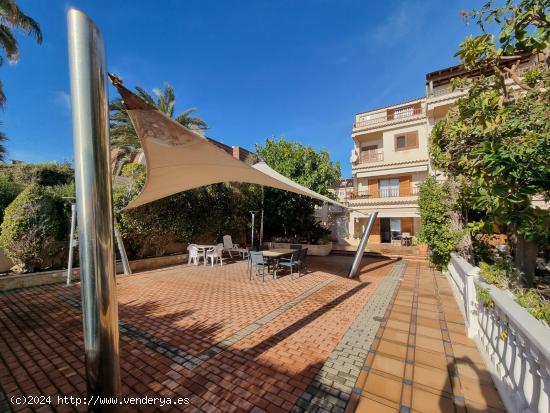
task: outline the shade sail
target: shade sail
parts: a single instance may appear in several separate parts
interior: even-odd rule
[[[210,142],[206,138],[171,119],[121,85],[117,78],[112,80],[121,95],[131,120],[140,139],[144,151],[148,173],[146,182],[141,192],[126,208],[134,208],[176,193],[206,185],[224,182],[241,182],[262,185],[293,192],[344,207],[346,206],[303,186],[278,173],[262,162],[252,166],[235,158]]]

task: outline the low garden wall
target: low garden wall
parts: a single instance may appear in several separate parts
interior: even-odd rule
[[[21,288],[66,282],[66,269],[47,271],[34,273],[10,275],[0,277],[0,291],[6,291]],[[175,265],[187,263],[188,256],[186,252],[185,254],[178,254],[130,261],[130,266],[131,270],[136,272],[150,270]],[[79,281],[79,268],[73,269],[72,281]],[[123,271],[121,262],[117,262],[117,273],[122,273]]]
[[[308,248],[308,255],[317,256],[325,256],[329,255],[332,250],[333,245],[331,241],[330,243],[321,245],[305,244],[301,244],[303,248]],[[268,242],[269,248],[290,248],[291,243]]]
[[[495,384],[508,411],[513,412],[535,412],[548,413],[550,409],[550,329],[530,314],[515,301],[511,293],[486,283],[479,276],[479,268],[471,265],[461,257],[453,254],[448,265],[448,277],[459,305],[463,311],[469,337],[473,338],[493,376]],[[482,292],[486,297],[481,302],[478,292]]]

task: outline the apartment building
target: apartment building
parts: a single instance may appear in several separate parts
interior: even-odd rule
[[[354,190],[348,199],[349,204],[354,210],[350,213],[348,225],[348,242],[353,243],[361,237],[368,220],[366,214],[376,211],[380,212],[368,242],[381,243],[399,242],[403,233],[413,235],[417,233],[420,225],[417,201],[418,184],[424,180],[430,172],[428,149],[428,126],[426,120],[426,98],[423,97],[395,105],[358,113],[353,124],[352,137],[354,144],[351,157]]]
[[[370,243],[400,243],[404,234],[413,236],[417,235],[420,228],[420,217],[418,209],[418,185],[434,172],[431,167],[428,150],[430,132],[437,121],[445,116],[456,100],[466,92],[462,90],[452,90],[451,83],[453,78],[461,76],[474,76],[480,73],[468,73],[460,66],[454,66],[426,74],[426,96],[389,106],[362,112],[356,114],[351,134],[353,145],[351,157],[353,181],[353,189],[348,195],[349,206],[354,209],[349,215],[347,237],[341,240],[353,245],[358,243],[368,221],[367,214],[378,210],[378,218],[369,239]],[[520,57],[519,76],[539,61],[539,56],[526,53]],[[516,56],[513,61],[503,62],[503,65],[512,65],[518,61]]]

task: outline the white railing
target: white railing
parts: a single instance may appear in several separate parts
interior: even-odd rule
[[[357,116],[356,121],[353,125],[353,128],[361,128],[388,122],[398,121],[409,118],[418,116],[426,114],[423,107],[417,107],[409,106],[405,108],[398,108],[393,112],[382,112],[381,114],[373,115],[361,115]],[[399,110],[401,109],[407,109],[405,110]]]
[[[493,376],[495,384],[508,411],[513,412],[533,412],[548,413],[550,409],[550,329],[537,320],[515,302],[511,294],[486,283],[479,276],[479,269],[470,265],[462,258],[453,254],[447,269],[455,295],[464,312],[468,335],[474,339]],[[477,298],[476,286],[485,290],[493,304],[492,308],[485,307]]]

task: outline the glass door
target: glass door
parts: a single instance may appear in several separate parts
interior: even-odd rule
[[[380,198],[393,197],[399,197],[399,179],[382,179],[379,181],[380,189]]]

